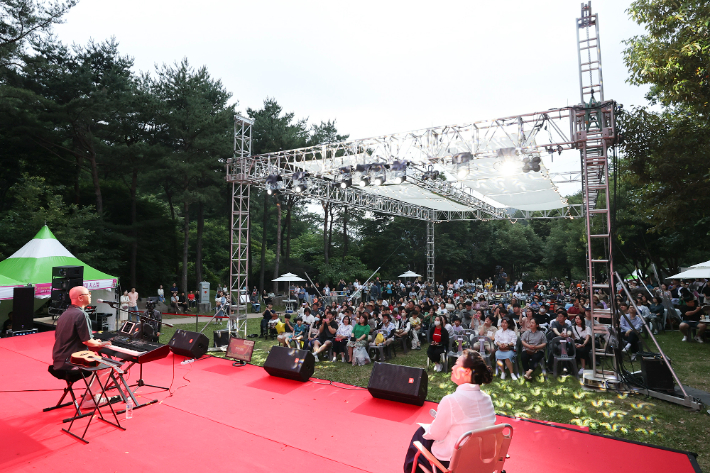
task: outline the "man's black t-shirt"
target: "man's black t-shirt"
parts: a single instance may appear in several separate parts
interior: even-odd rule
[[[319,335],[318,338],[321,343],[323,343],[328,340],[332,340],[335,336],[335,331],[333,334],[328,328],[329,325],[331,327],[337,331],[338,326],[336,321],[331,321],[328,325],[328,326],[324,327],[322,331]]]
[[[698,307],[696,304],[692,307],[685,305],[678,308],[681,312],[682,316],[682,320],[687,321],[699,321],[700,317],[701,311],[700,311],[694,315],[685,315],[689,312],[695,311]]]
[[[57,322],[55,333],[55,341],[52,352],[54,369],[73,369],[72,365],[65,361],[75,352],[87,349],[83,342],[88,341],[92,336],[84,312],[78,307],[70,305],[68,309],[61,315]]]
[[[272,310],[266,309],[263,315],[263,319],[269,321],[267,320],[271,320],[273,312]]]

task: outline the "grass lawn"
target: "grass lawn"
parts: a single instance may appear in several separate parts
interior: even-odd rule
[[[710,456],[704,452],[710,435],[710,418],[705,410],[694,412],[675,404],[634,394],[621,394],[613,392],[587,391],[580,386],[574,377],[563,377],[556,380],[550,377],[546,382],[537,370],[537,376],[533,382],[502,380],[497,378],[483,389],[491,395],[497,413],[563,423],[587,426],[592,432],[699,453],[698,462],[705,471],[710,471]],[[656,336],[662,347],[671,360],[682,383],[710,392],[710,344],[682,343],[680,332],[669,332]],[[372,366],[354,367],[347,363],[322,361],[316,364],[314,377],[363,387],[367,386]],[[437,402],[445,395],[455,390],[448,373],[439,373],[429,370],[428,400]],[[426,367],[426,347],[419,351],[409,351],[405,356],[400,350],[390,363],[419,367]],[[252,364],[262,366],[270,348],[277,343],[271,340],[255,339],[256,343]],[[248,319],[248,333],[259,333],[260,319]],[[175,329],[164,327],[160,342],[168,343]],[[212,342],[214,329],[225,328],[213,323],[204,332]],[[194,331],[193,324],[175,327]],[[203,328],[207,320],[201,320],[199,328]],[[224,356],[218,352],[214,356]]]

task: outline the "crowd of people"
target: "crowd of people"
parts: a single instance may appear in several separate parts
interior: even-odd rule
[[[633,303],[620,285],[612,296],[605,290],[598,291],[589,299],[586,282],[539,281],[524,291],[521,280],[495,291],[494,280],[449,281],[445,284],[376,280],[367,284],[341,282],[334,289],[316,284],[290,287],[291,297],[299,300],[299,309],[282,317],[274,311],[270,298],[263,300],[266,306],[261,325],[261,337],[277,340],[280,345],[310,350],[319,361],[327,356],[329,360],[361,365],[373,361],[371,357],[388,357],[393,348],[399,346],[419,350],[426,345],[427,355],[436,371],[443,371],[446,365],[446,357],[470,347],[488,358],[503,380],[509,374],[514,381],[520,375],[529,380],[537,366],[551,370],[555,354],[573,352],[580,374],[591,363],[590,354],[593,347],[618,336],[618,346],[633,359],[639,348],[639,336],[647,326],[654,332],[676,327],[684,334],[684,341],[689,340],[691,330],[697,330],[696,341],[704,342],[705,325],[701,321],[702,305],[710,299],[710,289],[705,281],[656,286],[642,282],[628,284]],[[591,308],[607,309],[612,305],[619,309],[620,327],[594,331],[594,326],[611,320],[593,319]],[[518,359],[523,367],[519,374],[515,368]]]

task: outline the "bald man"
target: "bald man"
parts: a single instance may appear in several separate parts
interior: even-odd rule
[[[97,349],[110,344],[110,341],[103,342],[93,338],[89,316],[83,309],[91,303],[91,295],[88,289],[82,286],[78,286],[71,289],[69,293],[71,304],[58,320],[55,333],[55,341],[53,349],[53,365],[55,370],[67,370],[76,369],[66,361],[73,353],[89,348]]]

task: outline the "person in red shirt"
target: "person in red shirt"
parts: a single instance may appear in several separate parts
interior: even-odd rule
[[[428,338],[430,344],[427,353],[430,360],[435,363],[435,371],[440,372],[443,368],[440,362],[441,360],[441,355],[447,351],[449,344],[449,335],[445,327],[444,317],[437,315],[434,320],[434,323],[429,327]]]
[[[579,298],[575,298],[573,302],[573,306],[568,309],[567,310],[567,314],[571,321],[573,321],[575,316],[578,314],[582,313],[581,307],[580,306],[580,302]]]
[[[190,291],[187,297],[188,299],[188,303],[190,308],[194,308],[196,305],[196,301],[194,291]]]

